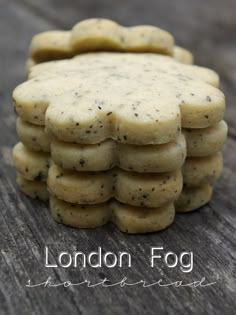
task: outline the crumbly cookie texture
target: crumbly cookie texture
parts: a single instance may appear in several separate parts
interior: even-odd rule
[[[35,125],[22,120],[19,116],[16,122],[16,126],[17,134],[19,139],[25,146],[31,150],[36,151],[50,152],[50,146],[51,140],[50,135],[48,135],[45,131],[45,126]]]
[[[48,193],[46,182],[45,182],[38,180],[33,180],[33,181],[25,179],[20,173],[17,173],[16,181],[21,191],[28,196],[35,199],[39,199],[43,201],[47,201],[49,198],[49,191]]]
[[[32,151],[28,149],[20,142],[14,146],[13,151],[13,158],[16,169],[18,173],[22,175],[25,179],[32,180],[45,181],[47,180],[49,165],[50,167],[50,154],[42,152],[38,152]]]
[[[35,35],[31,42],[29,55],[37,63],[58,59],[69,58],[81,52],[102,51],[113,51],[136,52],[153,52],[168,55],[173,55],[174,40],[171,34],[166,31],[154,26],[145,25],[130,27],[124,27],[113,21],[106,19],[87,19],[76,24],[71,31],[53,31],[45,32]]]
[[[110,137],[119,142],[142,145],[167,143],[175,139],[180,132],[181,126],[185,128],[204,128],[215,124],[222,120],[224,114],[225,102],[223,93],[212,85],[218,85],[218,77],[216,73],[208,69],[190,65],[181,64],[166,56],[147,54],[92,53],[84,55],[80,55],[70,60],[46,63],[33,67],[31,74],[32,79],[17,87],[13,94],[16,111],[21,118],[32,123],[42,125],[46,124],[47,131],[63,141],[90,144],[99,143]]]
[[[212,187],[208,182],[197,187],[185,187],[182,191],[180,196],[176,202],[175,203],[175,207],[177,212],[189,212],[197,209],[201,207],[210,201],[212,194]]]
[[[221,150],[223,145],[226,141],[227,137],[228,127],[225,121],[221,121],[221,122],[213,126],[207,128],[199,129],[182,129],[182,133],[184,134],[186,140],[187,146],[187,157],[202,157],[212,155],[216,153]]]
[[[51,165],[48,175],[48,186],[50,193],[67,202],[82,204],[95,204],[107,201],[108,200],[113,197],[121,202],[135,206],[148,207],[158,207],[168,202],[176,200],[181,192],[182,188],[182,175],[180,170],[167,173],[143,174],[132,172],[126,172],[116,168],[112,170],[104,172],[79,172],[67,171],[55,165]]]
[[[173,203],[166,204],[159,208],[142,208],[126,205],[115,200],[97,205],[78,205],[66,202],[56,198],[55,196],[50,196],[50,209],[52,216],[57,222],[74,227],[81,228],[91,228],[103,225],[110,221],[123,232],[136,234],[137,233],[145,233],[163,230],[173,222],[175,215],[175,211]]]
[[[51,155],[53,162],[64,169],[82,171],[96,171],[107,170],[117,166],[124,170],[144,173],[149,172],[169,172],[181,168],[186,158],[186,143],[183,135],[179,135],[176,140],[165,144],[140,146],[118,143],[113,140],[109,139],[97,144],[87,145],[83,145],[63,142],[56,139],[52,139],[51,150]]]
[[[209,183],[209,184],[213,185],[222,173],[223,165],[223,159],[222,154],[223,153],[219,152],[211,156],[192,158],[187,158],[182,168],[183,179],[184,181],[184,185],[189,187],[196,186],[200,186],[205,183]]]

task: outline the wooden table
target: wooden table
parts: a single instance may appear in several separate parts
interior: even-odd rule
[[[0,0],[0,119],[0,147],[1,151],[0,190],[0,314],[176,314],[236,314],[236,271],[235,267],[236,251],[236,199],[236,68],[236,0],[179,0],[144,0],[129,1],[55,0]],[[225,164],[223,175],[216,185],[212,201],[200,210],[190,214],[178,215],[172,227],[160,233],[134,236],[123,234],[114,229],[112,225],[93,230],[77,230],[54,223],[49,214],[47,205],[27,198],[17,189],[11,155],[12,146],[16,143],[15,120],[11,98],[12,89],[25,79],[24,65],[30,40],[35,33],[51,29],[68,29],[79,20],[93,16],[112,18],[123,24],[131,25],[144,23],[157,25],[166,29],[173,33],[178,44],[188,48],[194,52],[196,64],[211,67],[220,73],[227,100],[226,119],[229,125],[229,137],[224,150]],[[125,267],[121,268],[45,268],[44,263],[44,247],[49,246],[50,262],[54,264],[58,254],[63,251],[81,250],[87,254],[101,246],[104,251],[128,251],[132,256],[132,268]],[[50,276],[53,283],[59,283],[69,280],[74,283],[89,280],[94,284],[105,277],[112,283],[120,281],[126,276],[129,283],[144,279],[148,284],[163,279],[163,283],[168,283],[178,280],[188,283],[206,278],[205,282],[217,282],[209,287],[161,287],[157,285],[145,288],[140,285],[131,286],[97,287],[89,288],[85,285],[78,286],[45,288],[41,286],[32,288],[25,287],[28,280],[35,284],[44,282]],[[179,254],[183,250],[194,251],[194,266],[192,273],[184,273],[178,268],[167,268],[161,260],[154,268],[150,267],[148,256],[151,246],[163,246],[165,251],[173,251]]]

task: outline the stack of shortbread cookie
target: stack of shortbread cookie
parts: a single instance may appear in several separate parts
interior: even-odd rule
[[[17,87],[13,94],[17,115],[17,130],[20,141],[13,150],[13,156],[18,174],[17,181],[22,191],[31,196],[45,200],[50,198],[50,207],[52,215],[56,221],[76,227],[95,227],[111,221],[121,230],[130,233],[143,233],[161,230],[173,222],[176,211],[189,211],[198,208],[210,200],[212,191],[212,186],[222,171],[222,156],[220,152],[227,135],[227,125],[223,120],[225,104],[223,93],[218,89],[219,82],[218,75],[211,70],[183,63],[191,63],[192,57],[190,53],[182,48],[174,46],[172,35],[155,27],[145,26],[125,28],[111,21],[91,19],[79,23],[69,32],[50,32],[37,35],[32,41],[30,57],[28,64],[29,80]],[[57,59],[65,60],[45,62]]]

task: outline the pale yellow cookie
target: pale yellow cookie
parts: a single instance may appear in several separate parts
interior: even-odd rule
[[[223,145],[226,141],[228,128],[225,121],[221,121],[221,122],[213,126],[207,128],[199,129],[181,129],[186,139],[187,145],[187,156],[192,157],[202,157],[212,155],[216,153],[221,150]]]
[[[33,66],[37,64],[37,62],[33,60],[33,59],[29,57],[26,62],[25,67],[25,72],[27,77],[28,77],[30,70]]]
[[[184,185],[190,187],[195,186],[199,186],[205,183],[214,184],[221,174],[223,166],[223,159],[222,154],[223,153],[219,152],[211,156],[203,157],[191,158],[187,158],[182,168],[182,170]]]
[[[17,172],[23,176],[24,178],[32,181],[35,180],[45,181],[47,180],[48,170],[50,163],[50,154],[42,152],[38,152],[32,151],[26,148],[23,144],[19,142],[14,146],[13,151],[13,158],[14,162]]]
[[[71,58],[74,54],[70,43],[71,41],[71,31],[49,31],[47,32],[39,33],[33,37],[31,42],[30,49],[30,56],[34,62],[38,63],[47,61],[60,59],[67,58]]]
[[[215,124],[223,118],[225,103],[224,96],[222,92],[206,82],[217,83],[218,77],[213,71],[195,66],[181,64],[168,57],[159,55],[145,54],[96,53],[92,54],[80,55],[70,60],[46,63],[33,67],[32,78],[15,89],[13,96],[16,106],[16,110],[21,118],[35,124],[44,125],[46,112],[46,130],[63,141],[90,144],[99,143],[110,137],[119,142],[142,145],[167,143],[175,139],[180,132],[181,127],[192,128],[203,128]]]
[[[198,187],[194,187],[188,188],[185,187],[181,193],[180,197],[178,199],[175,203],[175,207],[177,212],[187,212],[195,210],[201,207],[210,201],[212,194],[212,187],[210,184],[206,183]]]
[[[139,146],[117,143],[110,139],[98,144],[92,145],[82,145],[63,142],[53,138],[51,146],[51,152],[52,160],[58,165],[66,169],[82,171],[96,171],[107,170],[116,166],[128,171],[132,170],[138,172],[168,172],[178,169],[183,165],[186,155],[186,145],[184,135],[179,135],[176,140],[166,144],[159,145]],[[44,126],[36,125],[26,122],[18,117],[17,122],[17,131],[19,139],[25,146],[31,150],[38,151],[50,152],[50,136],[44,131]]]
[[[158,207],[168,202],[176,200],[181,192],[182,188],[182,176],[180,171],[176,171],[168,173],[162,173],[142,174],[131,172],[126,172],[116,168],[112,170],[104,172],[79,172],[67,171],[55,165],[51,165],[48,175],[48,187],[50,192],[58,198],[68,202],[82,204],[96,204],[104,202],[114,197],[121,202],[136,206],[153,207]]]
[[[93,50],[97,51],[100,50],[107,51],[111,50],[120,51],[145,52],[156,52],[169,55],[172,54],[174,42],[173,37],[167,32],[157,27],[145,25],[130,27],[123,27],[113,21],[105,19],[89,19],[78,23],[72,28],[71,44],[75,52],[91,51]]]
[[[36,63],[58,59],[69,58],[81,52],[102,51],[122,51],[145,52],[153,52],[171,55],[173,52],[174,38],[167,32],[157,27],[145,25],[130,27],[124,27],[111,20],[105,19],[87,19],[76,24],[71,31],[51,31],[40,33],[34,36],[31,42],[29,55]]]
[[[50,210],[53,218],[59,223],[78,228],[94,228],[105,224],[111,220],[122,232],[131,233],[143,233],[154,232],[162,230],[169,226],[173,222],[175,215],[174,204],[167,204],[159,208],[142,208],[126,205],[114,200],[113,201],[94,205],[77,205],[63,201],[51,195],[50,200]]]
[[[144,172],[169,172],[180,168],[184,163],[186,155],[186,147],[184,135],[179,135],[175,141],[160,145],[154,145],[140,146],[118,143],[110,139],[98,144],[88,145],[82,145],[63,142],[53,139],[51,146],[51,156],[55,164],[69,170],[86,171],[98,171],[111,169],[115,166],[119,166],[120,168],[129,171]]]
[[[49,198],[49,194],[48,192],[46,183],[42,181],[37,180],[31,181],[24,178],[21,174],[17,173],[16,181],[21,191],[28,196],[32,198],[41,199],[39,200],[47,201]]]
[[[74,56],[74,57],[68,60],[63,60],[46,62],[42,64],[34,66],[30,72],[30,78],[35,78],[42,75],[49,75],[48,71],[52,71],[52,73],[56,74],[65,75],[65,66],[69,72],[76,71],[75,67],[81,66],[86,60],[91,62],[95,58],[97,62],[103,62],[103,59],[107,59],[106,64],[100,66],[102,67],[110,67],[117,68],[119,64],[115,64],[121,61],[131,62],[131,58],[135,58],[134,63],[132,64],[141,63],[140,67],[144,66],[144,72],[148,72],[149,69],[146,64],[149,61],[154,64],[159,72],[165,72],[166,63],[169,63],[168,68],[168,74],[171,69],[174,76],[179,75],[178,71],[183,71],[182,75],[186,75],[190,80],[190,78],[197,79],[197,78],[213,86],[218,87],[220,83],[218,74],[214,71],[208,68],[202,67],[196,65],[186,64],[185,65],[178,62],[170,56],[166,56],[162,55],[149,53],[150,54],[142,53],[139,54],[135,53],[127,53],[123,54],[114,52],[99,52],[95,53],[91,52],[86,54]],[[183,77],[182,80],[187,79],[187,78]]]
[[[65,59],[69,58],[67,53],[66,52],[64,57],[63,55],[63,51],[59,51],[58,55],[54,59],[52,55],[56,54],[55,50],[51,55],[49,52],[52,48],[54,50],[55,48],[52,44],[53,39],[50,41],[47,33],[52,33],[50,32],[45,32],[34,36],[32,41],[34,41],[37,36],[39,35],[45,38],[45,40],[43,44],[43,46],[47,45],[47,47],[43,47],[42,51],[40,45],[36,49],[36,45],[34,45],[35,54],[37,54],[36,50],[39,50],[42,55],[42,57],[41,57],[43,61],[35,61],[31,56],[27,59],[25,67],[27,76],[28,76],[32,67],[39,63],[43,62],[56,60]],[[173,53],[173,58],[178,61],[182,63],[189,64],[193,64],[193,56],[191,52],[186,49],[183,48],[178,46],[174,46]],[[39,44],[38,42],[37,45]],[[73,55],[74,56],[77,54]]]
[[[93,145],[82,145],[63,142],[54,138],[52,142],[51,153],[53,161],[58,165],[66,169],[72,169],[80,171],[96,171],[109,169],[115,165],[127,170],[133,170],[139,172],[165,172],[177,169],[181,166],[185,158],[185,146],[182,134],[174,141],[161,145],[140,146],[130,145],[126,145],[109,140]],[[187,156],[192,157],[202,157],[212,155],[221,150],[226,140],[228,127],[225,120],[211,127],[199,129],[181,129],[187,141]],[[45,131],[45,127],[25,122],[18,117],[17,122],[17,131],[19,140],[27,146],[30,150],[50,152],[50,137]],[[96,161],[94,158],[96,153]],[[102,158],[106,155],[106,159]]]
[[[171,225],[174,220],[175,216],[175,209],[173,203],[169,203],[162,206],[158,208],[152,208],[136,207],[120,203],[116,201],[112,201],[110,204],[112,211],[112,221],[118,229],[123,232],[130,233],[145,233],[156,232],[164,229]]]
[[[16,122],[16,127],[18,136],[20,141],[27,147],[31,150],[36,151],[50,152],[50,146],[51,140],[49,135],[45,132],[45,126],[35,125],[22,120],[19,116]]]
[[[169,33],[155,26],[144,25],[131,27],[123,27],[115,22],[107,19],[89,19],[80,22],[75,25],[71,31],[49,31],[37,34],[32,39],[29,54],[30,59],[27,62],[27,70],[29,70],[34,64],[53,60],[70,58],[81,52],[102,51],[140,52],[155,52],[155,53],[171,55],[180,62],[189,64],[193,64],[193,56],[190,51],[178,46],[174,46],[174,39]]]
[[[193,64],[194,59],[192,53],[186,49],[183,48],[178,46],[175,46],[173,52],[173,58],[182,63],[189,64]]]
[[[78,228],[94,228],[103,225],[108,222],[111,216],[111,211],[109,207],[108,203],[103,203],[95,205],[78,205],[66,202],[59,199],[51,195],[50,198],[50,210],[51,214],[55,221],[67,225]]]

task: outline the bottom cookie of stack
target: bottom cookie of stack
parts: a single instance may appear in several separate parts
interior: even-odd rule
[[[176,202],[175,205],[177,213],[178,212],[187,212],[195,210],[201,207],[209,202],[212,196],[213,187],[208,183],[205,183],[200,186],[196,187],[191,187],[187,188],[187,187],[183,188],[183,189],[179,198]]]
[[[57,222],[79,228],[88,228],[100,226],[109,222],[112,222],[120,231],[128,233],[147,233],[159,231],[165,229],[173,222],[175,215],[174,203],[169,203],[157,208],[144,208],[132,206],[118,202],[117,200],[111,200],[107,202],[96,205],[81,205],[73,204],[60,200],[53,196],[50,196],[50,208],[52,216]]]
[[[49,191],[48,193],[46,182],[44,182],[39,180],[35,180],[29,181],[31,180],[26,179],[19,173],[17,173],[16,180],[17,183],[21,191],[28,196],[35,199],[39,199],[43,201],[47,201],[49,198]]]
[[[52,215],[56,221],[76,227],[95,227],[106,223],[110,221],[119,229],[124,232],[131,233],[148,233],[163,230],[173,222],[175,215],[174,202],[178,197],[182,189],[182,176],[180,170],[167,173],[148,174],[132,172],[127,172],[118,168],[114,168],[110,170],[101,172],[86,172],[68,171],[52,163],[49,170],[47,183],[50,194],[50,207]]]

